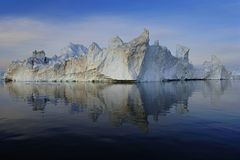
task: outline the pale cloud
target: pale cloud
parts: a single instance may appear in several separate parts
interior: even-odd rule
[[[10,32],[6,32],[0,33],[0,41],[1,45],[10,46],[15,44],[24,42],[25,41],[33,40],[37,38],[37,35],[30,33],[26,31],[22,32],[14,31]]]
[[[18,44],[24,42],[36,39],[40,37],[41,37],[42,32],[45,30],[46,26],[42,23],[28,19],[14,19],[7,18],[0,20],[0,42],[1,46],[9,46]]]

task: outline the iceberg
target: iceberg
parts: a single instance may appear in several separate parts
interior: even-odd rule
[[[240,80],[240,67],[238,66],[229,66],[230,69],[231,67],[231,73],[232,71],[231,75],[231,79],[234,80]]]
[[[148,47],[148,51],[146,52],[142,66],[141,72],[138,78],[141,81],[153,81],[174,80],[179,80],[192,79],[192,75],[194,71],[193,69],[193,65],[189,63],[188,58],[188,50],[186,53],[182,53],[185,57],[180,56],[176,57],[171,54],[170,50],[165,47],[161,46],[160,46],[158,41],[157,40],[154,44]],[[184,45],[180,47],[184,48]]]
[[[232,75],[232,73],[227,70],[225,66],[224,66],[219,58],[214,55],[213,54],[210,61],[205,61],[201,67],[197,69],[195,69],[194,78],[195,79],[200,79],[217,80],[224,80],[231,79]]]
[[[64,60],[68,59],[75,58],[82,56],[85,56],[87,54],[88,50],[84,45],[77,44],[71,43],[66,47],[64,48],[60,51],[61,56],[58,57],[58,60]]]
[[[0,80],[3,80],[4,78],[4,72],[2,71],[0,71]]]
[[[44,51],[34,51],[31,57],[25,60],[12,62],[4,75],[4,79],[7,81],[88,81],[101,82],[130,81],[147,82],[154,81],[177,80],[204,79],[227,79],[231,78],[231,74],[216,56],[213,56],[211,61],[205,62],[200,69],[193,66],[189,61],[189,55],[190,49],[181,45],[177,45],[176,50],[176,55],[174,56],[168,48],[160,45],[158,40],[152,45],[149,44],[149,32],[146,28],[139,36],[128,42],[124,42],[119,36],[115,37],[110,40],[107,48],[101,48],[97,43],[93,42],[89,47],[85,47],[84,45],[71,43],[66,47],[62,49],[59,56],[47,57]]]

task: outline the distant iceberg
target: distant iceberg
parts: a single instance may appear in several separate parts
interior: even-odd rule
[[[216,56],[212,57],[211,61],[204,62],[203,66],[199,68],[195,68],[189,61],[189,55],[190,49],[181,45],[177,45],[176,56],[173,56],[168,48],[160,45],[158,40],[152,45],[149,44],[149,31],[145,29],[143,33],[128,43],[122,41],[120,37],[115,37],[111,39],[107,48],[102,48],[95,42],[91,44],[88,48],[82,45],[70,43],[67,47],[63,48],[59,56],[47,57],[44,51],[34,51],[32,57],[25,60],[12,62],[4,75],[4,79],[7,81],[98,81],[103,82],[126,81],[133,81],[146,82],[172,80],[213,79],[231,79],[231,72],[228,71]]]
[[[4,71],[0,71],[0,80],[4,80]]]

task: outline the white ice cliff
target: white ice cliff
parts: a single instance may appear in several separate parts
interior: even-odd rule
[[[166,47],[160,46],[158,40],[152,45],[149,44],[149,31],[145,29],[141,35],[127,43],[123,42],[118,36],[111,39],[107,48],[100,48],[98,44],[94,42],[87,48],[82,45],[70,43],[69,46],[61,50],[61,55],[56,57],[56,55],[51,58],[47,58],[44,51],[34,51],[32,56],[26,60],[12,62],[9,67],[4,76],[5,80],[14,81],[106,81],[110,82],[115,81],[138,81],[142,82],[151,81],[176,80],[201,79],[228,79],[232,76],[226,69],[217,57],[212,57],[211,62],[205,62],[201,68],[196,69],[193,65],[189,63],[189,53],[190,49],[181,45],[177,45],[176,56],[173,56],[170,51]]]

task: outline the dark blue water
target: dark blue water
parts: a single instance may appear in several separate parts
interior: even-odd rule
[[[228,160],[233,159],[240,159],[240,81],[190,81],[186,82],[145,83],[139,84],[111,84],[73,83],[0,83],[0,157],[21,159],[39,158],[46,159],[85,159],[89,158],[108,159],[209,159],[224,159]]]

